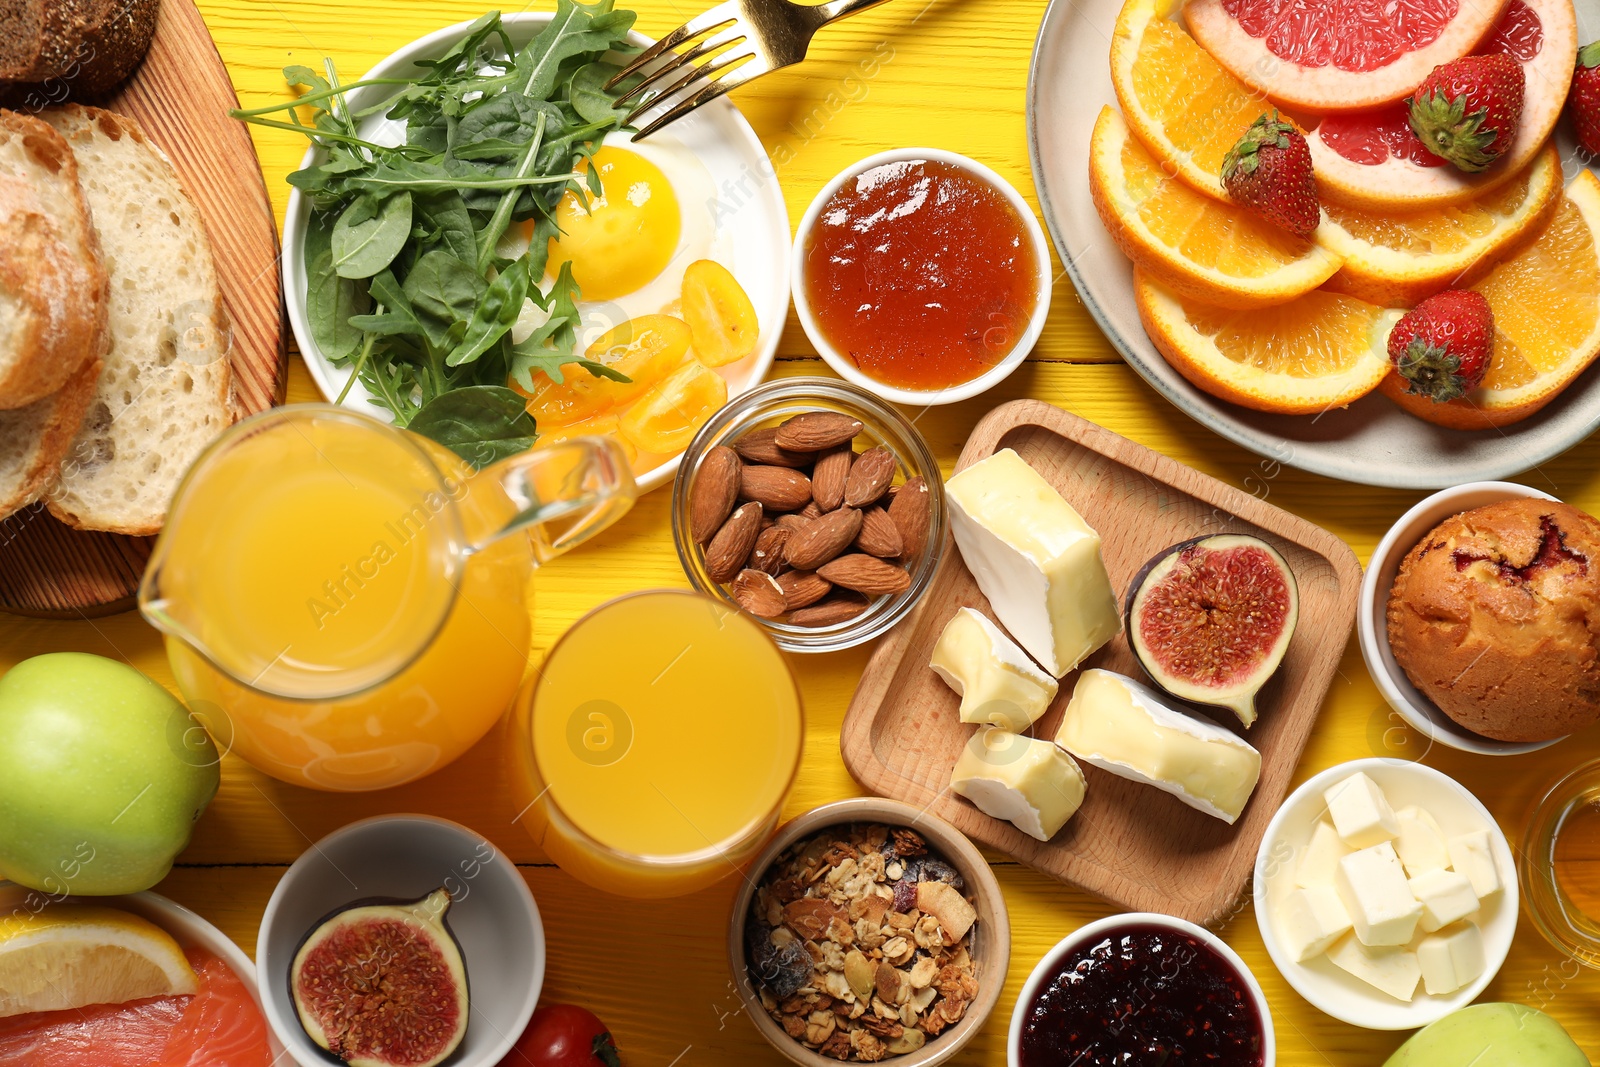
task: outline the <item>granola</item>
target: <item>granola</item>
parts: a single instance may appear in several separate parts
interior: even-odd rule
[[[957,870],[930,851],[922,837],[910,829],[861,824],[833,828],[789,847],[764,874],[744,926],[748,961],[763,1007],[790,1036],[826,1056],[844,1061],[873,1062],[915,1051],[961,1018],[979,990],[969,945],[978,916]]]

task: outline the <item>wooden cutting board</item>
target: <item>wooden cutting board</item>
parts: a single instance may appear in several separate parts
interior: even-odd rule
[[[976,728],[958,721],[959,698],[927,665],[944,624],[963,605],[994,615],[952,543],[922,604],[880,643],[851,702],[841,732],[841,753],[853,777],[875,793],[926,807],[980,843],[1128,909],[1162,912],[1210,926],[1229,917],[1247,882],[1266,827],[1286,793],[1353,627],[1362,574],[1352,550],[1334,535],[1267,503],[1041,401],[1021,400],[1001,405],[978,423],[958,462],[958,471],[1008,446],[1040,472],[1102,536],[1105,564],[1119,596],[1142,565],[1168,545],[1210,533],[1247,533],[1262,537],[1281,552],[1295,573],[1300,597],[1299,624],[1284,662],[1258,699],[1259,721],[1243,736],[1263,754],[1263,770],[1254,796],[1234,827],[1192,809],[1159,790],[1085,766],[1088,790],[1084,806],[1052,841],[1044,844],[985,814],[948,788],[951,768]],[[1120,635],[1083,664],[1141,677],[1125,636]],[[1053,738],[1076,677],[1069,674],[1049,712],[1034,726],[1035,737]]]
[[[193,0],[163,0],[152,48],[142,66],[108,101],[87,101],[133,117],[170,160],[205,222],[232,330],[232,361],[238,414],[243,417],[282,401],[286,371],[276,225],[256,154],[246,128],[226,113],[239,103],[223,63]],[[40,503],[0,523],[0,611],[49,617],[110,614],[131,607],[152,540],[74,530],[56,521]]]

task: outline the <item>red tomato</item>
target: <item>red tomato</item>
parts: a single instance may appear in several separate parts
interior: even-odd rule
[[[554,1004],[539,1007],[500,1067],[621,1067],[618,1052],[611,1035],[599,1018],[585,1009],[574,1005]]]

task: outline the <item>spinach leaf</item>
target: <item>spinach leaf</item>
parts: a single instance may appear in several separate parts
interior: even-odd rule
[[[451,347],[451,327],[470,319],[478,302],[487,290],[487,282],[467,264],[446,252],[434,251],[423,255],[403,283],[403,291],[431,344],[440,350]]]
[[[545,135],[552,136],[562,131],[568,124],[560,108],[544,100],[532,100],[513,92],[484,100],[465,113],[456,125],[454,142],[457,155],[462,158],[462,148],[481,145],[486,142],[502,142],[513,147],[509,156],[520,156],[520,150],[533,136],[543,115]]]
[[[449,192],[415,198],[413,236],[430,248],[438,247],[463,260],[470,260],[477,254],[476,229],[465,202],[458,192]]]
[[[331,246],[335,268],[340,277],[351,279],[369,278],[390,265],[410,236],[413,216],[413,202],[410,193],[403,192],[380,202],[371,196],[358,198],[343,213],[333,228]]]
[[[446,365],[452,367],[475,361],[513,328],[520,317],[530,284],[526,257],[519,260],[496,277],[474,309],[461,342],[446,358]]]
[[[334,268],[331,246],[333,224],[324,213],[313,212],[309,218],[303,248],[308,287],[306,299],[307,315],[313,339],[324,356],[336,364],[351,358],[362,343],[361,329],[350,325],[350,317],[366,312],[371,303],[356,281],[339,277]]]
[[[523,452],[533,445],[536,435],[535,421],[526,410],[526,398],[506,387],[479,385],[456,389],[431,400],[410,420],[408,428],[443,444],[479,470],[500,459]]]
[[[613,64],[591,62],[574,72],[569,88],[571,106],[585,122],[602,124],[619,123],[623,113],[613,108],[616,97],[602,88],[618,70]]]

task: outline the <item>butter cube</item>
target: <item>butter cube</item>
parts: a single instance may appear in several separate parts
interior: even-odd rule
[[[1354,851],[1339,835],[1332,823],[1326,820],[1319,820],[1315,826],[1310,841],[1303,851],[1296,871],[1295,884],[1302,888],[1332,886],[1339,861]]]
[[[1335,879],[1336,889],[1350,915],[1356,936],[1363,945],[1370,947],[1398,946],[1409,944],[1424,910],[1409,888],[1402,866],[1392,845],[1385,842],[1356,852],[1340,860]]]
[[[1476,895],[1481,899],[1491,896],[1502,888],[1502,881],[1492,848],[1491,838],[1488,830],[1478,830],[1450,838],[1448,842],[1448,851],[1453,869],[1468,878]]]
[[[1288,895],[1277,915],[1277,931],[1296,962],[1305,962],[1323,953],[1352,927],[1351,919],[1336,891],[1329,885],[1298,889]]]
[[[1338,834],[1353,848],[1362,849],[1393,840],[1399,833],[1398,821],[1388,801],[1376,783],[1364,773],[1358,773],[1327,789],[1323,795]]]
[[[1455,871],[1431,870],[1410,879],[1408,884],[1412,893],[1423,907],[1423,914],[1419,924],[1422,931],[1431,933],[1475,913],[1480,905],[1469,878]]]
[[[1422,939],[1417,948],[1417,956],[1421,967],[1424,986],[1428,994],[1441,995],[1452,993],[1478,979],[1487,968],[1481,932],[1475,924],[1467,922],[1441,930]]]
[[[1445,837],[1437,822],[1429,812],[1417,806],[1409,806],[1396,813],[1399,832],[1394,844],[1397,852],[1409,876],[1415,877],[1428,871],[1448,869],[1451,864]]]
[[[1058,690],[1057,681],[1039,669],[1025,653],[985,615],[971,608],[962,608],[948,621],[933,651],[930,666],[961,697],[960,718],[963,723],[992,724],[1017,733],[1025,731],[1045,712]]]
[[[992,817],[1010,822],[1022,832],[1046,842],[1060,830],[1082,804],[1087,786],[1080,768],[1068,753],[1050,742],[1003,731],[995,727],[981,727],[967,743],[952,772],[950,787]]]
[[[1408,1003],[1414,999],[1417,986],[1423,974],[1417,954],[1403,947],[1373,947],[1362,944],[1354,935],[1337,942],[1328,953],[1328,959],[1336,966],[1371,986],[1400,1001]]]
[[[1001,623],[1040,665],[1058,679],[1121,631],[1121,615],[1101,553],[1101,537],[1058,492],[1012,449],[1001,450],[952,477],[945,486],[954,536],[963,560]]]

